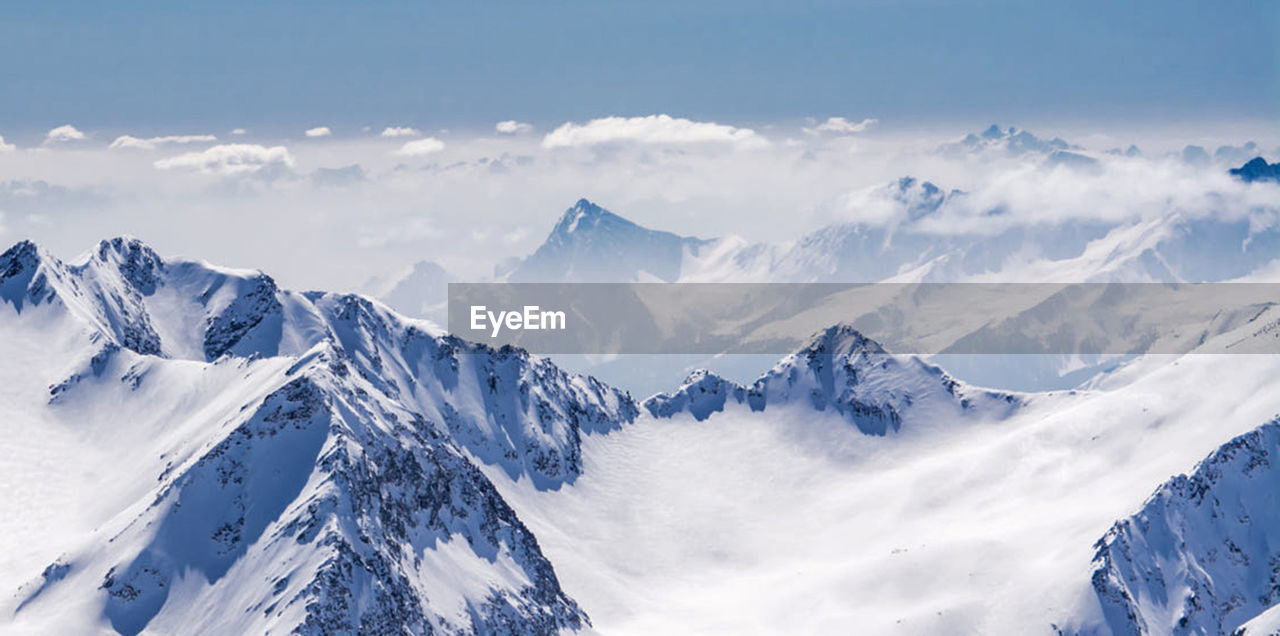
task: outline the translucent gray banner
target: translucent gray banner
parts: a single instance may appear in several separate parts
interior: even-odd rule
[[[1076,284],[952,283],[802,284],[638,283],[624,284],[464,283],[449,285],[448,330],[456,336],[494,346],[515,345],[540,354],[787,354],[806,344],[814,334],[835,324],[849,324],[891,352],[923,354],[1010,354],[1107,355],[1153,353],[1280,353],[1280,283],[1092,283]]]

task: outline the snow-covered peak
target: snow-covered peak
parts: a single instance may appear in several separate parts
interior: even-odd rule
[[[942,154],[953,157],[994,152],[1011,156],[1018,156],[1031,153],[1043,154],[1076,148],[1059,137],[1047,140],[1038,137],[1028,131],[1012,127],[1004,128],[993,124],[980,134],[969,134],[959,141],[941,145],[939,150]]]
[[[578,201],[563,214],[548,237],[547,242],[565,241],[572,240],[571,236],[597,234],[627,236],[638,233],[642,234],[650,231],[583,198]]]
[[[0,255],[0,300],[12,304],[20,311],[24,304],[31,303],[39,304],[55,292],[49,287],[41,268],[46,261],[57,263],[57,259],[44,253],[36,244],[28,240],[23,240],[10,248]]]
[[[585,198],[581,198],[574,205],[565,212],[553,231],[552,235],[561,235],[576,232],[582,225],[585,229],[598,225],[602,219],[615,223],[631,224],[630,222],[607,211]]]
[[[682,264],[688,252],[695,251],[709,241],[644,228],[585,199],[581,199],[563,214],[542,245],[531,255],[504,273],[504,278],[512,282],[632,282],[646,280],[674,281],[681,275]]]
[[[162,259],[143,243],[123,238],[102,242],[81,261],[70,266],[24,241],[0,255],[0,351],[6,380],[27,375],[21,411],[30,431],[78,431],[64,452],[104,464],[94,469],[112,479],[74,486],[101,498],[84,527],[59,533],[43,564],[28,556],[10,577],[29,581],[3,610],[30,630],[43,633],[174,632],[198,623],[225,633],[380,633],[402,629],[420,633],[554,633],[586,627],[587,616],[563,590],[536,540],[480,468],[484,464],[538,489],[556,489],[574,481],[583,471],[582,437],[616,429],[637,419],[637,406],[629,395],[514,348],[493,349],[448,336],[359,295],[288,291],[262,272],[227,270],[197,262]],[[70,605],[92,609],[67,614]]]
[[[0,256],[0,294],[18,309],[38,301],[60,305],[56,311],[77,325],[85,338],[99,348],[104,341],[139,354],[201,362],[230,358],[304,357],[318,346],[329,346],[344,363],[384,391],[443,421],[465,447],[484,460],[501,466],[514,476],[527,475],[546,488],[574,479],[580,470],[578,439],[581,431],[608,430],[635,418],[636,408],[630,397],[593,379],[569,375],[550,362],[514,348],[495,350],[442,335],[431,324],[405,319],[382,304],[357,295],[315,292],[301,293],[281,289],[267,273],[223,269],[192,261],[164,261],[143,243],[132,239],[115,239],[101,243],[83,263],[69,267],[30,243],[21,243]]]
[[[878,343],[864,335],[852,326],[845,323],[840,323],[813,335],[797,354],[811,357],[821,355],[831,355],[847,357],[862,354],[878,355],[887,353]]]
[[[657,394],[642,404],[654,417],[670,417],[685,411],[700,421],[733,405],[744,405],[754,411],[787,405],[837,413],[868,435],[884,435],[896,432],[909,422],[920,425],[959,421],[968,418],[1001,418],[1010,414],[1020,403],[1017,396],[970,387],[916,356],[893,355],[849,325],[840,324],[816,333],[804,347],[785,357],[749,386],[742,386],[705,371],[694,371],[674,394]]]
[[[152,293],[163,275],[164,263],[152,248],[136,238],[125,236],[101,241],[84,266],[88,267],[95,266],[114,268],[123,278],[125,282],[144,293]]]

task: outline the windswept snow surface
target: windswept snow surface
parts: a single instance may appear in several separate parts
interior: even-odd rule
[[[734,403],[700,422],[687,412],[666,419],[645,415],[630,427],[584,439],[584,476],[571,486],[547,493],[497,476],[499,487],[538,536],[571,595],[581,602],[601,632],[612,634],[693,633],[875,633],[880,634],[1051,633],[1053,629],[1109,631],[1090,581],[1096,543],[1117,520],[1130,516],[1170,476],[1189,471],[1210,451],[1272,418],[1280,407],[1274,389],[1280,363],[1274,356],[1196,356],[1145,360],[1108,378],[1108,386],[1086,391],[1025,395],[1026,405],[1007,418],[905,422],[899,432],[885,437],[862,435],[840,415],[791,404],[756,412]],[[1269,488],[1272,503],[1280,485],[1257,482],[1254,487]]]

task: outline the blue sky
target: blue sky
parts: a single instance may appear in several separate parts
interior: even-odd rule
[[[137,0],[117,2],[45,2],[0,8],[0,120],[7,131],[42,131],[60,123],[112,127],[232,126],[369,125],[409,122],[428,127],[487,127],[509,117],[544,124],[602,116],[664,112],[693,118],[756,123],[843,114],[891,122],[1168,121],[1280,118],[1280,4],[1273,2],[944,2],[560,1],[538,2],[220,2],[196,7]]]

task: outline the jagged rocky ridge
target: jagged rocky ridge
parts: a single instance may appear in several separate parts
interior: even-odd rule
[[[1105,624],[1113,634],[1227,634],[1280,602],[1280,420],[1275,420],[1230,441],[1205,458],[1190,475],[1178,475],[1157,489],[1137,514],[1116,523],[1097,543],[1091,582],[1102,609]]]
[[[669,417],[685,411],[701,421],[732,404],[745,405],[755,412],[787,404],[806,405],[818,411],[833,410],[868,435],[885,435],[898,431],[906,419],[913,417],[949,419],[965,415],[1005,417],[1021,403],[1016,395],[972,388],[950,377],[943,370],[914,356],[889,355],[882,347],[847,325],[836,325],[816,335],[803,349],[786,357],[749,386],[743,386],[701,369],[692,373],[675,393],[654,395],[642,404],[654,417]]]
[[[26,241],[0,255],[0,299],[17,310],[19,320],[67,320],[81,329],[87,355],[67,378],[50,386],[50,409],[138,401],[150,378],[200,364],[223,373],[244,368],[257,392],[246,396],[226,391],[214,399],[240,405],[228,417],[164,453],[169,458],[146,502],[123,513],[97,534],[73,546],[20,593],[18,615],[72,599],[102,598],[104,619],[120,633],[188,628],[200,614],[236,616],[236,627],[246,633],[268,630],[302,633],[552,633],[587,625],[586,614],[564,592],[535,538],[473,462],[484,461],[546,489],[573,481],[581,471],[580,435],[632,422],[638,412],[630,396],[511,348],[495,350],[435,333],[359,296],[286,292],[263,273],[226,270],[188,261],[165,261],[135,239],[104,240],[83,262],[66,264]],[[460,562],[480,575],[465,589],[448,589]],[[270,599],[236,593],[270,580]],[[205,592],[169,603],[169,596],[201,584]]]

